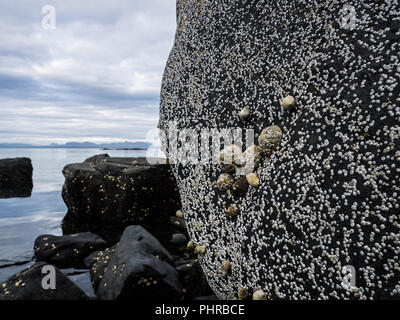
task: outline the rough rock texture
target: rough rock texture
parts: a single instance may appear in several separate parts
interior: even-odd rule
[[[86,267],[90,269],[91,282],[95,291],[96,292],[105,273],[108,265],[115,251],[117,245],[98,252],[95,252],[86,258],[84,262]]]
[[[66,276],[55,267],[55,289],[44,290],[42,286],[42,279],[47,273],[42,274],[42,267],[47,264],[42,262],[41,263],[37,263],[30,267],[12,276],[5,282],[0,285],[0,300],[86,300],[88,299],[87,295]]]
[[[233,196],[230,192],[216,190],[215,183],[223,170],[219,165],[208,163],[201,165],[172,165],[181,195],[182,207],[190,236],[196,244],[206,246],[208,251],[199,260],[213,290],[220,299],[236,299],[239,288],[248,289],[250,295],[261,288],[272,299],[379,299],[400,297],[400,223],[399,208],[400,178],[400,100],[399,93],[400,9],[397,1],[332,1],[286,0],[210,1],[178,0],[177,5],[177,31],[174,45],[167,64],[162,87],[159,127],[170,135],[186,133],[183,129],[207,129],[230,128],[255,129],[255,142],[264,128],[274,125],[281,127],[283,136],[274,153],[265,158],[256,172],[260,180],[259,188],[250,187],[244,195]],[[349,29],[340,17],[352,15],[340,12],[345,4],[354,5],[355,28]],[[355,286],[344,286],[343,266],[354,266]],[[234,221],[227,218],[225,211],[233,202],[240,207],[240,213]],[[282,100],[287,96],[293,96],[297,103],[291,111],[282,107]],[[221,264],[228,259],[233,267],[226,278],[221,275]],[[241,120],[239,113],[245,106],[250,108],[250,117]],[[163,141],[171,159],[172,146]]]
[[[175,214],[176,210],[180,208],[180,199],[175,180],[167,164],[148,164],[145,158],[110,158],[106,155],[91,157],[83,163],[67,165],[63,171],[66,180],[63,189],[63,198],[68,208],[68,212],[63,222],[63,233],[74,233],[86,231],[90,231],[100,235],[105,240],[112,243],[116,243],[127,226],[134,224],[139,224],[150,229],[156,237],[164,243],[168,243],[170,235],[165,232],[165,225],[169,222],[169,217]]]
[[[107,243],[97,235],[89,232],[61,236],[49,235],[41,235],[35,240],[34,249],[35,256],[38,260],[42,260],[64,266],[65,267],[81,265],[83,264],[83,259],[93,252],[99,250],[105,249],[107,247]]]
[[[23,197],[30,197],[32,192],[33,184],[32,179],[33,169],[31,161],[29,158],[17,158],[13,159],[0,159],[0,198]]]
[[[140,226],[131,226],[126,228],[105,271],[96,293],[99,299],[107,300],[124,299],[134,299],[151,300],[163,298],[164,299],[179,299],[182,295],[182,289],[178,274],[173,265],[172,258],[169,253],[160,243],[157,239]]]

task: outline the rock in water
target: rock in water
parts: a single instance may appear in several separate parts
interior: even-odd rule
[[[83,264],[83,259],[93,252],[99,250],[105,249],[107,247],[107,243],[97,235],[89,232],[79,234],[59,236],[51,235],[40,235],[35,241],[34,248],[35,256],[40,260],[42,260],[66,267],[75,266]]]
[[[32,192],[33,184],[32,179],[33,169],[31,161],[29,158],[17,158],[13,159],[0,159],[0,198],[25,197],[30,197]]]
[[[400,32],[400,9],[397,1],[324,1],[320,0],[226,1],[177,1],[177,29],[175,41],[163,78],[159,126],[167,135],[175,130],[180,134],[188,130],[230,128],[255,129],[255,142],[264,128],[277,125],[282,131],[282,140],[260,165],[256,173],[263,183],[232,199],[229,194],[215,189],[215,182],[222,173],[220,165],[172,165],[182,197],[182,206],[191,240],[207,247],[207,253],[198,258],[212,288],[220,299],[237,299],[240,288],[247,288],[249,300],[258,289],[271,299],[387,299],[400,297],[399,247],[400,235],[399,197],[400,171],[400,81],[399,72]],[[241,214],[232,221],[226,214],[226,210],[233,202],[240,207]],[[282,107],[282,98],[289,96],[295,97],[296,106],[289,112]],[[225,278],[217,271],[225,260],[231,261],[232,271]],[[244,107],[250,107],[252,117],[244,122],[237,116]],[[344,272],[351,269],[352,278],[348,281]],[[175,150],[164,141],[165,151]]]
[[[106,155],[100,155],[87,159],[84,163],[67,165],[64,169],[65,183],[63,189],[63,198],[68,208],[68,212],[63,222],[63,231],[68,234],[89,231],[94,232],[110,243],[116,243],[127,226],[135,224],[139,224],[149,229],[164,244],[169,242],[171,234],[165,234],[165,225],[169,223],[169,218],[181,207],[179,195],[174,177],[167,164],[149,164],[145,158],[110,158]]]
[[[157,239],[140,226],[131,226],[126,228],[119,242],[103,276],[96,293],[99,298],[104,300],[127,299],[134,299],[151,300],[163,298],[172,299],[179,299],[182,295],[182,288],[177,271],[173,265],[173,261],[168,251],[161,245]]]
[[[46,263],[40,262],[16,274],[0,285],[0,300],[86,300],[90,298],[65,275],[54,266],[55,288],[44,289],[42,285],[42,280],[47,284],[52,284],[50,280],[48,282],[44,277],[52,274],[47,270],[42,270]]]

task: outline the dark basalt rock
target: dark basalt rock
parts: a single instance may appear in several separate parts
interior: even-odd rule
[[[239,289],[247,289],[249,299],[261,289],[269,299],[400,299],[399,283],[400,227],[399,211],[400,153],[400,82],[399,78],[400,26],[400,7],[398,1],[359,1],[287,0],[261,1],[177,1],[177,30],[164,74],[161,93],[159,126],[164,148],[170,159],[182,159],[189,149],[191,155],[206,149],[211,150],[217,143],[204,148],[200,130],[214,130],[213,139],[222,143],[219,152],[232,143],[225,145],[226,129],[231,129],[232,137],[239,128],[243,151],[248,147],[247,130],[254,129],[254,142],[265,149],[264,157],[255,172],[261,184],[235,196],[216,188],[216,181],[224,171],[198,157],[202,164],[187,165],[182,161],[171,162],[180,192],[189,234],[196,245],[205,246],[207,253],[199,256],[199,261],[215,294],[221,299],[239,299]],[[238,205],[241,213],[230,222],[225,210],[232,204]],[[232,263],[232,272],[223,278],[218,269],[226,259]],[[285,99],[291,95],[296,103],[289,112]],[[352,284],[347,283],[346,270],[352,270]],[[169,137],[186,142],[183,148],[176,144]],[[250,116],[246,118],[241,111],[247,106]]]
[[[47,273],[42,273],[42,268],[47,264],[43,262],[40,262],[12,276],[5,282],[0,285],[0,300],[86,300],[90,298],[65,275],[55,267],[55,284],[56,289],[51,289],[45,290],[42,286],[42,281]]]
[[[163,298],[166,299],[179,299],[182,295],[182,287],[179,280],[179,276],[173,265],[172,258],[169,253],[160,243],[157,239],[140,226],[131,226],[126,228],[119,242],[103,276],[97,291],[98,298],[106,300],[123,299],[138,299],[151,300]]]
[[[103,251],[95,252],[86,258],[85,258],[84,262],[86,267],[90,269],[91,282],[95,291],[97,290],[106,270],[110,260],[115,252],[116,245]]]
[[[32,179],[33,169],[31,161],[29,158],[17,158],[13,159],[0,159],[0,198],[25,197],[30,197],[32,192],[33,187],[33,183]]]
[[[63,198],[68,208],[68,212],[63,222],[63,230],[65,234],[89,231],[98,234],[109,243],[116,243],[127,226],[137,224],[148,228],[163,244],[168,245],[171,234],[165,231],[165,225],[169,223],[169,219],[180,207],[180,199],[174,178],[167,164],[149,164],[145,158],[110,158],[106,154],[87,159],[84,163],[67,165],[63,171],[66,180],[63,189]]]
[[[35,240],[34,249],[35,255],[38,260],[42,260],[66,267],[73,266],[78,266],[83,264],[83,259],[93,252],[99,250],[105,249],[107,247],[107,243],[97,235],[89,232],[82,233],[71,235],[58,236],[52,235],[41,235]]]

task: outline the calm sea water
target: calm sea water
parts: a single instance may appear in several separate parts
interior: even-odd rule
[[[85,149],[0,149],[0,159],[20,157],[27,157],[31,159],[34,168],[33,175],[34,186],[31,198],[0,199],[0,283],[15,273],[32,264],[34,238],[42,234],[50,234],[61,235],[61,222],[67,210],[61,196],[61,192],[64,181],[62,170],[66,164],[81,162],[90,157],[97,154],[107,153],[111,156],[120,157],[144,157],[147,151],[138,151]],[[86,272],[72,277],[85,291],[90,291],[90,284]],[[77,270],[67,270],[66,272],[73,272]],[[22,265],[14,265],[20,263]]]

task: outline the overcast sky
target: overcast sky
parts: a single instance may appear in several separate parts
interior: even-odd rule
[[[159,94],[163,71],[173,42],[176,25],[175,10],[175,0],[0,0],[0,142],[15,142],[39,144],[58,143],[69,141],[86,141],[99,142],[144,140],[148,131],[155,128],[158,120]],[[44,29],[42,25],[42,7],[51,4],[56,10],[56,30]]]

